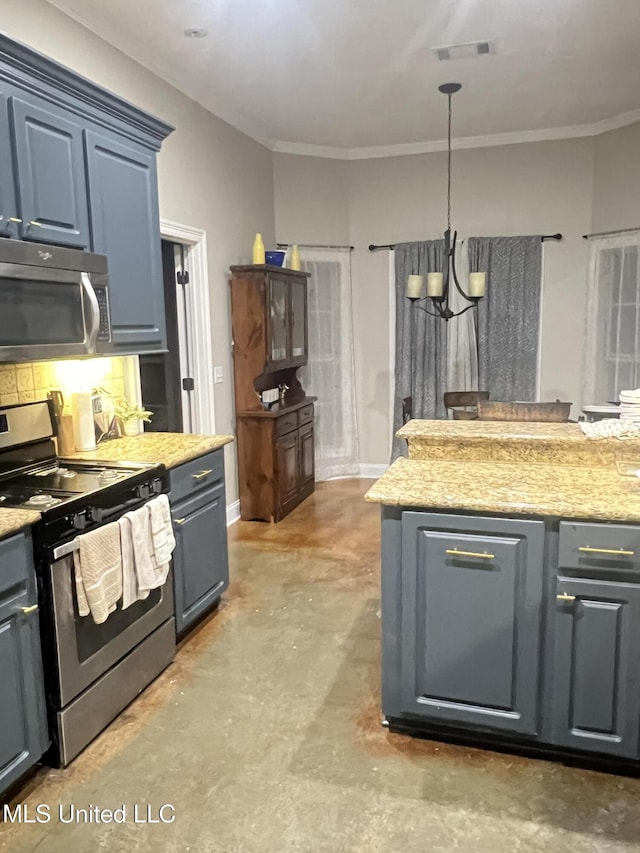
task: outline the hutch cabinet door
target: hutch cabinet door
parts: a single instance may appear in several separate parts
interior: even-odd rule
[[[109,271],[109,292],[114,350],[126,353],[163,350],[166,346],[163,288],[155,155],[148,150],[131,147],[104,135],[89,131],[85,134],[90,198],[90,209],[93,251],[107,255]]]
[[[87,204],[87,191],[81,126],[71,120],[72,116],[43,101],[36,104],[12,95],[9,99],[12,121],[15,165],[17,169],[16,184],[19,206],[19,236],[23,239],[87,249],[90,243]]]
[[[299,478],[299,434],[296,430],[276,439],[276,452],[277,510],[279,515],[285,510],[288,504],[298,500]]]
[[[402,516],[402,604],[401,627],[402,657],[401,686],[403,712],[443,722],[457,722],[496,729],[535,734],[538,720],[538,689],[544,534],[544,522],[439,515],[406,511]]]
[[[303,425],[299,430],[300,460],[300,485],[304,486],[315,479],[314,439],[314,427],[313,423]]]
[[[270,369],[277,369],[279,365],[284,366],[288,365],[290,348],[288,327],[289,317],[289,286],[287,281],[276,276],[269,276],[267,282],[267,363]]]
[[[14,175],[11,157],[7,152],[7,156],[0,157],[0,236],[15,236],[18,232],[16,222],[12,222],[11,218],[18,219],[18,209],[15,194]],[[8,100],[4,92],[4,84],[0,80],[0,151],[11,152],[11,140],[9,122]]]
[[[550,663],[554,685],[551,711],[553,743],[582,750],[590,750],[632,758],[639,758],[640,684],[640,664],[637,656],[640,646],[640,586],[619,582],[593,581],[559,577],[554,603],[555,633],[554,648]]]

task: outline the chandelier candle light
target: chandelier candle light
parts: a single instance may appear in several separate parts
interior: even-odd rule
[[[453,317],[458,316],[471,308],[476,307],[479,299],[486,295],[486,272],[472,272],[469,277],[469,293],[465,292],[459,283],[455,266],[455,251],[458,231],[451,232],[451,136],[452,114],[451,101],[452,95],[461,89],[461,84],[454,83],[440,85],[439,91],[448,96],[448,173],[447,196],[447,228],[444,234],[444,272],[429,272],[426,277],[426,297],[423,297],[425,275],[409,275],[406,288],[406,296],[414,306],[433,316],[439,317],[447,321]],[[449,297],[451,280],[461,295],[469,304],[457,312],[453,312],[449,306]],[[435,310],[429,310],[423,303],[429,304],[428,299]]]

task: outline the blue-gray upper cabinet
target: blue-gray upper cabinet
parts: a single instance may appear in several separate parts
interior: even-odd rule
[[[115,351],[139,352],[166,348],[165,318],[155,152],[129,143],[125,144],[109,135],[86,131],[85,136],[92,242],[92,250],[108,256],[110,302],[113,346]]]
[[[16,187],[19,213],[18,234],[22,239],[86,249],[90,244],[82,129],[81,124],[69,113],[30,94],[24,99],[14,95],[9,97],[13,153],[16,170]]]
[[[38,621],[38,612],[30,533],[25,532],[0,541],[0,670],[2,681],[0,693],[0,793],[6,790],[41,758],[49,745],[44,695],[43,676]]]
[[[402,512],[401,705],[404,713],[446,723],[457,722],[476,726],[534,734],[538,728],[538,695],[544,541],[544,523],[539,521],[470,517],[414,512]]]
[[[17,214],[18,210],[15,193],[14,175],[12,161],[9,155],[11,148],[11,137],[9,120],[8,103],[4,82],[0,80],[0,152],[5,152],[5,156],[0,156],[0,237],[15,236],[17,232],[17,222],[13,221],[19,218]]]

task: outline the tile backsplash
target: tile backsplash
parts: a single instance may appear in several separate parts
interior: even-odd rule
[[[70,405],[72,391],[84,388],[102,387],[112,395],[125,395],[124,370],[125,359],[120,357],[11,364],[0,364],[0,405],[11,405],[45,399],[48,391],[52,389],[61,389],[65,397],[65,408]]]

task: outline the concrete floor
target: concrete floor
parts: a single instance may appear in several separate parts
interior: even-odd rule
[[[219,611],[180,651],[174,664],[65,771],[41,770],[18,798],[34,809],[39,802],[52,806],[52,823],[0,827],[1,851],[187,851],[236,853],[306,851],[385,851],[493,851],[640,851],[640,781],[572,768],[553,763],[391,735],[379,725],[379,509],[362,501],[367,481],[339,481],[319,486],[315,495],[278,526],[237,523],[230,532],[232,585]],[[125,824],[60,824],[56,818],[59,803],[67,816],[69,806],[111,808],[127,805]],[[176,809],[174,824],[133,824],[132,805],[139,804],[139,814],[169,803]]]

